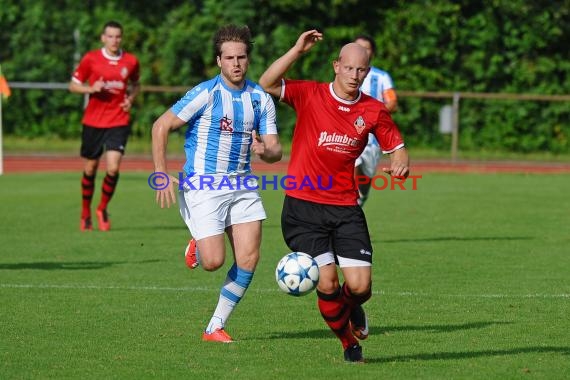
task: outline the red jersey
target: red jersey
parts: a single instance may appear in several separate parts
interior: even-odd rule
[[[292,106],[296,111],[297,119],[293,135],[292,152],[288,168],[288,181],[285,187],[285,193],[292,197],[321,204],[338,205],[357,205],[358,193],[354,178],[354,168],[355,162],[367,144],[369,133],[374,133],[384,153],[390,153],[404,146],[403,140],[397,127],[383,103],[361,92],[357,99],[353,101],[344,100],[334,94],[332,83],[320,83],[312,81],[283,80],[282,101]]]
[[[127,86],[129,81],[138,82],[139,78],[139,62],[134,55],[124,52],[115,57],[108,54],[102,49],[90,51],[84,55],[72,76],[72,80],[78,83],[87,82],[91,85],[100,78],[106,83],[102,92],[90,94],[88,103],[83,116],[82,123],[91,127],[108,128],[128,125],[130,118],[129,112],[125,112],[120,106],[127,95]]]

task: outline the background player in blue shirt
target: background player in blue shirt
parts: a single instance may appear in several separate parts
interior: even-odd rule
[[[360,88],[361,91],[383,102],[390,113],[394,113],[397,109],[397,97],[392,79],[388,72],[382,70],[374,66],[370,66],[370,70]],[[361,207],[368,198],[371,185],[371,178],[375,176],[376,170],[381,156],[379,144],[374,136],[370,134],[367,146],[355,163],[355,177],[364,176],[368,177],[368,181],[358,181],[359,195],[358,203]],[[359,35],[353,41],[365,48],[371,61],[376,51],[376,45],[372,37],[365,35]]]

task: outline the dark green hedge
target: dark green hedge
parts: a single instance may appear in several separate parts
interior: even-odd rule
[[[266,67],[292,45],[301,31],[317,27],[325,33],[325,40],[295,65],[290,72],[291,77],[310,78],[326,81],[332,78],[332,63],[341,45],[363,32],[373,35],[378,45],[378,52],[373,64],[390,72],[398,89],[409,91],[446,91],[547,94],[570,94],[570,32],[570,1],[485,0],[481,1],[370,1],[336,0],[325,2],[302,0],[235,0],[173,1],[133,2],[50,0],[4,0],[0,9],[0,62],[8,81],[67,82],[79,57],[88,50],[99,46],[100,29],[107,20],[116,19],[125,26],[124,48],[138,55],[142,65],[142,82],[146,85],[191,86],[218,72],[212,54],[211,37],[220,25],[230,22],[249,24],[256,39],[249,76],[255,81]],[[548,151],[559,153],[569,153],[570,107],[567,102],[548,102],[462,99],[460,109],[460,149],[492,149],[525,152]],[[63,91],[14,90],[13,96],[4,102],[4,133],[29,137],[50,135],[78,137],[83,97]],[[439,108],[450,100],[401,97],[399,112],[393,116],[404,132],[409,145],[449,148],[449,137],[438,132]],[[181,94],[147,93],[139,98],[134,114],[134,131],[139,136],[148,136],[152,122]],[[291,135],[295,115],[285,106],[279,106],[279,121],[284,138]]]

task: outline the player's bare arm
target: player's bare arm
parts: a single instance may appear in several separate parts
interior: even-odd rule
[[[101,77],[91,85],[80,83],[73,80],[70,81],[68,88],[70,92],[84,94],[90,94],[100,92],[104,90],[105,83]]]
[[[174,130],[182,126],[186,123],[177,117],[172,111],[168,110],[157,119],[153,125],[152,132],[152,153],[155,172],[168,173],[166,155],[169,133]],[[176,184],[178,184],[178,179],[170,175],[170,181],[168,185],[165,189],[156,191],[156,201],[161,208],[168,207],[172,204],[176,204]]]
[[[285,74],[291,66],[300,56],[308,51],[319,41],[323,39],[323,34],[315,30],[310,30],[301,34],[296,43],[289,51],[275,61],[262,75],[259,80],[259,84],[263,87],[265,91],[276,97],[280,97],[281,93],[281,81]]]
[[[386,173],[396,177],[403,177],[407,178],[409,174],[409,158],[407,150],[405,147],[403,147],[395,151],[390,154],[390,168],[383,168],[383,171]]]

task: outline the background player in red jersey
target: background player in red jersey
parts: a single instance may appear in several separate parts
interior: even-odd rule
[[[355,160],[363,151],[370,132],[377,138],[384,153],[390,154],[390,167],[383,170],[393,176],[407,176],[409,172],[409,161],[402,137],[384,104],[360,91],[360,87],[369,70],[369,58],[365,48],[355,43],[346,44],[341,50],[338,59],[332,63],[335,75],[333,83],[283,79],[284,75],[295,61],[322,39],[322,34],[314,29],[301,34],[294,46],[267,69],[258,81],[266,91],[294,108],[297,115],[288,174],[294,178],[309,177],[312,183],[328,178],[333,182],[318,189],[287,189],[282,212],[282,233],[290,249],[307,253],[314,257],[319,266],[320,278],[317,288],[318,306],[325,321],[342,343],[345,361],[363,362],[362,349],[357,340],[368,337],[368,323],[362,306],[371,296],[371,276],[372,248],[364,213],[357,203],[358,192],[353,175]],[[336,262],[341,269],[345,283],[340,285]]]
[[[99,230],[104,231],[110,230],[110,222],[107,210],[107,206],[112,197],[118,182],[120,165],[130,131],[130,110],[133,102],[140,90],[139,79],[139,62],[135,56],[123,51],[121,47],[123,29],[120,23],[114,21],[106,22],[101,35],[102,48],[88,52],[83,56],[70,81],[69,90],[74,93],[89,94],[89,100],[82,120],[83,128],[80,154],[85,160],[84,170],[81,183],[83,200],[80,227],[82,231],[92,230],[91,206],[97,170],[101,156],[106,150],[106,175],[103,181],[101,199],[96,211]]]

